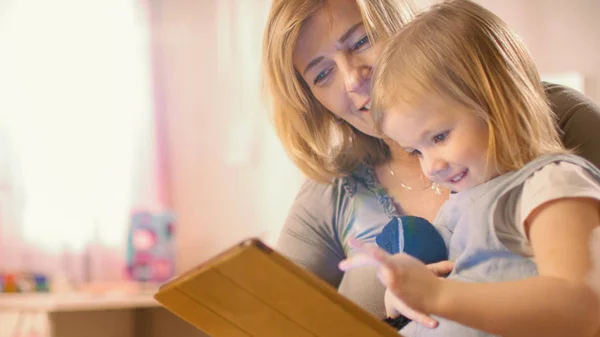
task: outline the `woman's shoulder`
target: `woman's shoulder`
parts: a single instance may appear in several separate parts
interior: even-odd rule
[[[298,192],[282,228],[278,245],[281,251],[298,250],[292,247],[300,242],[310,242],[314,245],[320,243],[325,251],[335,251],[337,255],[343,256],[341,246],[337,246],[336,242],[343,242],[342,233],[347,233],[347,228],[354,222],[355,217],[348,214],[360,208],[361,214],[371,214],[379,212],[385,213],[377,206],[378,202],[373,202],[374,194],[365,191],[363,172],[357,171],[350,175],[333,179],[328,184],[309,179],[304,182]],[[366,207],[357,207],[361,202],[365,203]],[[290,253],[290,257],[303,253]],[[356,194],[361,194],[361,198],[355,198]]]
[[[386,219],[399,215],[391,199],[384,188],[379,184],[373,167],[363,164],[354,170],[351,174],[333,179],[330,183],[322,183],[312,180],[306,180],[299,192],[291,210],[291,214],[309,214],[314,218],[334,220],[337,224],[339,220],[343,224],[352,218],[360,219],[365,218],[371,219],[381,217]]]
[[[391,217],[398,214],[390,198],[383,187],[378,183],[373,167],[366,165],[360,165],[351,174],[333,179],[328,184],[309,179],[304,182],[300,189],[292,206],[290,214],[293,218],[300,214],[313,218],[333,220],[345,219],[348,211],[353,211],[366,214],[380,213],[384,216]]]
[[[322,207],[324,202],[331,202],[336,203],[341,199],[354,197],[360,187],[369,188],[377,182],[372,169],[366,165],[360,165],[350,174],[345,176],[333,178],[329,183],[320,182],[310,179],[305,180],[297,194],[296,201],[319,203]]]
[[[575,153],[588,160],[598,167],[600,167],[600,132],[600,106],[588,97],[574,89],[559,85],[548,83],[544,83],[547,95],[557,119],[558,126],[561,130],[561,138],[564,145],[569,149],[573,149]]]
[[[575,89],[565,86],[548,82],[544,82],[544,86],[546,94],[551,104],[553,109],[559,120],[559,124],[567,119],[577,112],[584,111],[588,112],[595,117],[600,116],[600,106],[582,93]]]

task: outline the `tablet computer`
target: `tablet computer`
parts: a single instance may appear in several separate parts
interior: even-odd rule
[[[341,295],[329,284],[284,257],[258,239],[252,238],[239,243],[162,286],[154,297],[162,306],[209,335],[215,337],[388,337],[398,337],[397,331]]]

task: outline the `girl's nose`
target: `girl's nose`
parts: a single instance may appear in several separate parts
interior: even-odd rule
[[[429,177],[439,177],[443,178],[444,172],[449,168],[448,162],[438,157],[428,158],[425,162],[423,166],[423,170],[425,174]]]

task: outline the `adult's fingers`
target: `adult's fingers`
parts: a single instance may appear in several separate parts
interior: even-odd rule
[[[446,260],[447,261],[442,261],[435,263],[434,263],[427,265],[427,268],[431,271],[437,276],[440,277],[445,276],[451,272],[454,267],[454,262]]]

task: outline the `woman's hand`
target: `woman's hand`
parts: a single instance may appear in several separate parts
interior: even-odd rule
[[[427,268],[435,275],[439,277],[445,277],[451,272],[454,267],[454,262],[447,260],[446,261],[442,261],[435,263],[434,263],[427,265]]]
[[[428,267],[416,259],[406,254],[400,253],[393,256],[373,245],[368,245],[356,240],[350,240],[351,246],[357,249],[360,253],[341,262],[340,269],[344,271],[366,265],[376,265],[380,267],[379,277],[381,282],[387,287],[385,299],[386,310],[390,316],[400,314],[425,326],[432,328],[437,326],[437,321],[430,317],[427,313],[437,299],[441,281],[436,277],[447,274],[452,268],[452,262],[446,261],[433,264]]]

